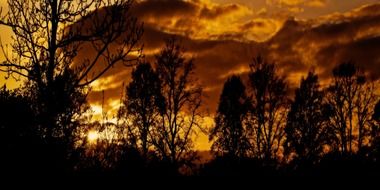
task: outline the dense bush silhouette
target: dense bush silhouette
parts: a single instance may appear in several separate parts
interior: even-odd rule
[[[306,78],[302,78],[301,81],[300,87],[295,90],[295,98],[291,105],[287,118],[287,123],[285,128],[286,140],[284,147],[286,152],[284,152],[290,156],[294,156],[293,160],[298,162],[306,165],[308,161],[310,165],[315,164],[323,155],[325,146],[328,146],[332,141],[334,132],[329,125],[330,115],[327,110],[326,104],[324,99],[325,97],[324,93],[320,88],[318,76],[310,71]]]
[[[215,119],[215,127],[211,130],[210,135],[210,139],[215,141],[214,142],[211,149],[215,154],[232,158],[244,157],[248,156],[251,150],[250,145],[248,134],[248,130],[246,124],[247,114],[250,108],[250,103],[246,93],[245,87],[241,80],[238,76],[232,76],[225,82],[220,99],[220,100]]]
[[[165,105],[164,98],[161,91],[161,82],[158,76],[149,63],[140,63],[132,73],[132,80],[126,88],[126,96],[123,102],[123,106],[121,110],[122,117],[130,121],[132,123],[127,127],[129,128],[128,133],[129,139],[137,143],[136,147],[141,148],[143,156],[147,158],[148,150],[153,147],[152,140],[155,134],[151,134],[157,129],[151,129],[158,127],[160,120],[159,120],[165,110]]]

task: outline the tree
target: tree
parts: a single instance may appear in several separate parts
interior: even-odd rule
[[[333,112],[332,123],[336,130],[339,141],[341,152],[345,154],[354,152],[362,147],[370,129],[369,122],[372,114],[371,112],[376,100],[375,91],[375,87],[373,83],[366,81],[368,79],[353,62],[345,62],[333,68],[333,83],[329,88],[328,100]],[[357,147],[353,146],[357,143]]]
[[[0,64],[0,71],[5,72],[11,77],[26,81],[24,88],[32,107],[37,122],[33,132],[37,132],[42,142],[38,141],[39,151],[34,152],[41,161],[48,160],[45,167],[61,174],[65,173],[61,169],[67,170],[74,167],[67,161],[69,151],[73,150],[73,139],[80,118],[87,109],[86,100],[89,84],[96,80],[116,64],[132,65],[140,56],[141,48],[138,44],[142,34],[142,27],[130,13],[129,10],[133,2],[132,0],[118,0],[114,1],[102,0],[79,1],[63,0],[51,0],[47,1],[37,0],[16,0],[8,2],[8,10],[6,14],[1,14],[0,24],[10,27],[13,31],[11,47],[11,54],[7,46],[1,45],[6,60]],[[78,55],[81,49],[92,50],[94,54],[82,59]],[[137,52],[136,56],[131,56],[133,52]]]
[[[42,137],[40,131],[36,130],[39,124],[39,119],[36,115],[35,111],[32,106],[34,105],[33,101],[27,94],[24,89],[7,90],[5,86],[0,91],[0,141],[1,153],[2,155],[0,159],[1,174],[6,175],[28,177],[35,175],[40,176],[55,175],[65,175],[72,170],[70,160],[66,160],[68,156],[66,150],[63,150],[62,147],[67,148],[66,144],[69,139],[59,143],[51,141],[46,142],[46,138]]]
[[[244,124],[246,120],[249,109],[250,103],[245,91],[245,87],[241,80],[239,76],[233,76],[228,78],[224,85],[221,96],[220,97],[219,104],[215,118],[215,126],[212,130],[210,134],[210,140],[215,140],[211,148],[214,152],[220,155],[229,157],[234,158],[245,157],[249,155],[250,145],[248,137],[248,130]]]
[[[333,92],[330,103],[333,106],[335,114],[334,121],[335,126],[339,132],[339,138],[341,142],[341,150],[343,153],[352,152],[352,146],[353,116],[354,103],[353,102],[357,92],[356,80],[357,74],[357,69],[355,65],[351,62],[346,62],[348,63],[343,63],[334,68],[333,72],[334,80],[334,84],[330,88]]]
[[[126,97],[123,102],[124,107],[122,108],[124,111],[125,117],[131,121],[133,130],[131,129],[138,140],[140,149],[142,149],[143,157],[146,158],[148,151],[151,146],[151,127],[156,127],[159,121],[159,116],[162,115],[165,109],[165,102],[161,92],[161,83],[157,73],[156,73],[148,62],[140,63],[132,72],[132,80],[126,88]]]
[[[375,105],[372,117],[372,127],[371,134],[372,142],[371,140],[372,147],[374,151],[373,152],[378,155],[375,156],[380,157],[380,99]]]
[[[1,150],[5,152],[2,153],[2,159],[10,156],[18,151],[17,149],[23,149],[22,144],[27,142],[25,137],[30,137],[36,134],[33,134],[31,129],[35,126],[36,121],[34,117],[35,116],[32,110],[30,105],[30,101],[27,97],[23,95],[23,92],[17,89],[12,91],[7,89],[4,85],[0,90],[0,142]],[[6,164],[2,161],[1,165],[3,166]]]
[[[6,60],[0,64],[0,71],[7,72],[10,77],[27,79],[30,90],[36,101],[36,113],[46,121],[40,124],[46,128],[47,136],[54,136],[53,130],[49,129],[61,122],[62,110],[69,110],[69,106],[57,108],[57,102],[60,98],[61,89],[55,86],[58,82],[60,87],[64,88],[67,97],[80,96],[82,90],[116,64],[121,63],[129,65],[138,57],[129,57],[132,52],[139,51],[138,42],[142,34],[142,28],[137,21],[129,12],[133,0],[121,1],[92,0],[88,1],[54,0],[47,1],[35,0],[16,0],[8,2],[9,11],[1,17],[0,24],[10,27],[13,31],[12,42],[12,53],[8,54],[8,49],[2,45]],[[78,52],[84,48],[91,49],[96,53],[92,56],[82,60],[78,58]],[[65,121],[72,120],[68,117]],[[106,64],[102,68],[101,63]],[[58,106],[65,106],[64,103]],[[70,104],[78,104],[74,102]]]
[[[2,130],[0,139],[3,143],[17,141],[17,136],[20,137],[24,135],[35,124],[34,114],[31,108],[30,104],[30,100],[25,96],[23,96],[23,92],[17,89],[13,91],[7,89],[5,85],[0,89],[0,130]],[[24,119],[18,119],[22,117]],[[9,139],[14,138],[16,139]]]
[[[39,164],[32,161],[33,157],[32,153],[36,149],[32,149],[35,142],[35,133],[32,133],[35,126],[35,121],[34,114],[30,106],[30,100],[25,96],[23,96],[21,90],[8,90],[5,85],[4,87],[0,88],[0,146],[1,154],[0,161],[1,175],[9,176],[13,174],[18,175],[23,175],[34,166]]]
[[[284,128],[286,116],[286,111],[288,106],[287,93],[287,85],[284,78],[276,73],[276,69],[275,64],[266,62],[263,58],[259,56],[253,60],[253,61],[250,65],[250,74],[249,72],[250,85],[252,92],[252,120],[251,124],[254,130],[255,142],[254,140],[255,148],[255,153],[257,157],[268,159],[274,158],[278,152],[284,140]]]
[[[372,117],[375,121],[380,122],[380,99],[376,104],[374,108],[374,112]]]
[[[192,140],[195,134],[195,127],[201,127],[201,114],[200,109],[201,103],[202,89],[196,80],[193,76],[194,64],[192,59],[186,59],[184,55],[184,51],[175,39],[173,38],[166,41],[166,45],[156,57],[156,64],[157,72],[162,83],[162,93],[164,98],[165,110],[161,118],[161,126],[155,129],[155,138],[152,139],[156,149],[163,158],[171,163],[174,168],[178,169],[178,167],[183,166],[186,156],[188,161],[191,161],[195,156],[192,150],[193,145]]]
[[[290,110],[287,117],[287,124],[285,128],[286,136],[286,143],[285,145],[286,151],[290,153],[295,152],[297,157],[302,160],[312,163],[318,160],[324,152],[324,146],[329,144],[331,131],[328,126],[329,116],[326,112],[326,107],[324,101],[324,92],[320,90],[320,87],[317,75],[312,72],[309,72],[307,78],[302,78],[300,87],[295,90],[295,99],[291,104]]]
[[[376,101],[378,98],[375,93],[376,89],[376,85],[373,81],[369,81],[367,76],[362,75],[357,79],[358,91],[357,96],[354,101],[356,118],[357,123],[358,137],[358,151],[360,151],[364,145],[369,146],[369,145],[373,139],[370,134],[373,129],[371,123],[371,117],[374,112],[373,110],[375,106]]]
[[[31,106],[35,113],[38,124],[39,133],[48,140],[54,140],[56,137],[60,141],[71,142],[72,134],[75,130],[76,126],[78,126],[79,118],[87,111],[88,107],[86,99],[87,95],[83,87],[72,88],[73,83],[75,83],[76,77],[74,73],[71,69],[67,68],[61,75],[55,77],[55,78],[50,84],[43,87],[43,90],[35,90],[38,88],[36,84],[32,82],[28,82],[26,87],[28,96],[32,101]]]

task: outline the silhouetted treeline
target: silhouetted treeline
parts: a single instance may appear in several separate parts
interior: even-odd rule
[[[378,161],[380,157],[380,105],[376,83],[354,62],[344,62],[333,69],[330,81],[322,81],[329,84],[322,85],[317,73],[310,71],[307,76],[302,78],[294,93],[290,92],[286,75],[280,73],[276,64],[258,55],[249,65],[249,75],[234,75],[229,77],[224,84],[214,118],[214,126],[208,131],[204,128],[202,107],[203,93],[202,87],[196,77],[194,59],[188,57],[184,49],[176,38],[170,38],[152,60],[144,60],[141,47],[142,25],[128,13],[133,1],[81,1],[75,5],[70,1],[34,1],[25,4],[19,0],[7,1],[12,10],[1,20],[0,24],[11,27],[15,34],[12,44],[15,56],[5,55],[6,61],[0,64],[0,70],[10,77],[24,80],[22,86],[14,90],[9,90],[5,86],[0,89],[0,175],[23,176],[45,176],[110,177],[123,176],[178,176],[182,175],[205,176],[263,176],[338,175],[342,176],[361,175],[378,175],[380,171]],[[91,91],[90,85],[116,64],[123,64],[128,67],[133,67],[131,80],[123,90],[119,109],[112,121],[104,113],[101,120],[93,119],[87,96]],[[204,164],[202,156],[194,147],[194,139],[200,133],[208,133],[211,144],[212,159]],[[78,58],[78,51],[90,45],[96,55],[90,55],[82,60]],[[34,11],[33,6],[40,7],[39,11]],[[93,12],[88,11],[89,7],[96,8]],[[69,22],[71,27],[65,28]],[[110,44],[118,44],[117,48]]]
[[[330,175],[343,174],[350,175],[358,172],[368,174],[378,174],[380,107],[375,91],[375,84],[358,71],[358,67],[351,63],[344,63],[335,67],[333,83],[325,88],[320,87],[317,73],[311,72],[302,79],[293,99],[288,95],[286,77],[278,75],[275,65],[267,63],[263,58],[259,57],[254,60],[246,85],[240,77],[235,75],[228,78],[224,86],[215,118],[215,126],[210,132],[210,139],[213,143],[211,151],[216,155],[210,162],[196,166],[197,155],[191,143],[196,127],[201,127],[200,119],[201,89],[192,76],[193,62],[183,57],[182,49],[172,38],[156,57],[156,62],[152,64],[146,61],[138,64],[132,72],[132,80],[126,87],[121,106],[117,116],[117,123],[95,122],[88,118],[80,117],[76,120],[74,115],[84,113],[87,109],[84,93],[72,92],[56,83],[57,89],[46,89],[47,93],[59,91],[60,98],[49,103],[41,103],[34,98],[39,96],[28,86],[12,91],[2,87],[1,92],[1,143],[3,154],[1,158],[3,172],[26,175],[55,173],[61,175],[97,176],[152,175],[177,175],[181,174],[206,176],[253,175]],[[91,130],[113,133],[110,137],[96,139],[94,143],[85,135]],[[78,94],[72,97],[65,97],[66,93]],[[66,77],[61,84],[71,81]],[[349,97],[344,90],[353,94]]]
[[[220,132],[216,135],[212,132],[210,138],[216,138],[212,149],[216,156],[215,160],[205,165],[202,174],[209,175],[284,175],[345,176],[376,175],[380,174],[378,162],[379,116],[378,118],[380,101],[375,92],[377,84],[373,81],[352,62],[346,62],[336,66],[332,73],[332,81],[327,87],[322,88],[319,83],[318,75],[312,71],[308,73],[307,77],[301,79],[300,87],[296,89],[294,98],[289,97],[286,89],[288,85],[284,76],[279,76],[274,64],[265,62],[262,57],[257,57],[252,63],[246,90],[239,76],[231,76],[225,83],[216,116],[214,129]],[[244,147],[243,154],[237,154],[233,147]],[[231,81],[236,81],[233,86]]]

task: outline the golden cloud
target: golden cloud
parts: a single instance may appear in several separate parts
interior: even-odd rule
[[[306,6],[313,7],[319,7],[317,8],[325,7],[327,4],[327,0],[309,0],[311,1],[307,1],[305,4]]]
[[[204,39],[210,40],[225,39],[234,39],[260,41],[264,41],[270,38],[280,29],[282,24],[285,19],[281,18],[280,20],[273,18],[260,17],[260,15],[265,15],[266,10],[262,9],[256,12],[246,6],[238,4],[219,4],[204,0],[182,1],[168,1],[163,0],[159,1],[145,1],[137,5],[135,12],[144,22],[146,26],[169,34],[173,34],[187,36],[193,39],[201,40]],[[154,9],[152,7],[160,7]]]
[[[361,7],[357,9],[343,13],[337,13],[310,20],[303,20],[289,19],[275,36],[267,42],[268,50],[268,56],[273,60],[279,63],[291,76],[292,73],[307,72],[311,67],[318,68],[323,80],[328,79],[331,75],[331,71],[334,66],[344,61],[353,60],[364,69],[371,70],[374,75],[379,77],[380,73],[375,68],[380,66],[380,59],[379,55],[375,55],[379,48],[380,14],[380,4],[374,4]]]
[[[219,76],[219,78],[226,80],[229,77],[233,75],[242,75],[248,73],[250,70],[248,64],[243,64],[245,65],[240,65],[225,73]]]
[[[315,7],[325,7],[327,3],[327,0],[266,0],[266,3],[269,5],[273,5],[281,7],[287,6],[290,7],[300,6]]]
[[[272,5],[287,6],[296,6],[304,3],[304,0],[267,0],[267,2],[266,0],[267,4]]]
[[[282,26],[284,21],[279,19],[261,18],[255,18],[246,23],[245,23],[240,26],[240,30],[244,35],[245,39],[253,40],[258,42],[262,42],[266,41],[272,37],[280,30]]]

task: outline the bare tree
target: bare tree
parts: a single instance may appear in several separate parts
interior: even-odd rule
[[[329,125],[329,115],[325,106],[324,97],[325,93],[321,90],[319,85],[318,76],[312,72],[310,72],[306,78],[302,78],[300,86],[295,92],[295,100],[292,102],[290,110],[287,117],[287,124],[285,128],[286,138],[285,150],[290,154],[295,153],[297,157],[297,160],[313,164],[320,158],[324,152],[324,146],[328,145],[330,141],[330,135],[334,135],[334,131],[331,131]]]
[[[354,104],[353,102],[358,90],[358,86],[356,85],[357,69],[355,65],[351,62],[340,64],[340,65],[333,69],[334,80],[334,84],[329,89],[334,91],[333,98],[330,99],[336,113],[337,122],[334,122],[337,124],[336,128],[338,129],[341,141],[341,146],[342,152],[352,152],[352,146],[353,118],[353,114]]]
[[[368,80],[366,76],[362,76],[357,80],[358,86],[358,91],[357,96],[354,101],[356,118],[357,122],[358,142],[357,141],[358,147],[358,151],[360,151],[362,147],[366,145],[368,146],[370,141],[372,140],[370,134],[372,130],[371,119],[375,105],[376,101],[378,100],[378,96],[375,94],[376,88],[376,83]]]
[[[0,63],[0,71],[6,73],[17,80],[26,81],[24,89],[30,101],[33,112],[36,118],[36,125],[33,129],[33,133],[36,133],[39,139],[30,143],[37,143],[35,149],[41,151],[36,158],[40,163],[41,171],[53,171],[62,174],[73,169],[74,158],[70,152],[74,151],[74,141],[80,118],[87,109],[86,98],[89,84],[96,80],[116,64],[133,65],[134,61],[140,57],[141,46],[138,44],[142,34],[142,25],[138,23],[136,18],[131,15],[129,10],[133,2],[132,0],[87,0],[8,0],[8,11],[4,14],[0,13],[0,24],[11,28],[13,32],[10,47],[1,43],[1,48],[6,60]],[[86,58],[79,57],[78,53],[84,49],[94,53],[88,54]]]
[[[380,99],[376,104],[374,108],[373,114],[371,118],[372,122],[372,127],[373,125],[371,132],[372,141],[374,141],[370,143],[376,143],[375,141],[379,140],[380,134]]]
[[[123,108],[122,106],[123,116],[128,120],[130,120],[131,126],[128,126],[134,135],[137,139],[138,143],[138,148],[141,148],[142,150],[143,157],[146,158],[149,148],[152,146],[151,141],[150,132],[152,127],[156,127],[159,121],[159,118],[163,113],[165,109],[165,104],[161,91],[161,83],[157,73],[154,71],[149,62],[144,62],[146,63],[141,63],[133,70],[132,75],[132,80],[126,88],[126,96],[123,102]]]
[[[81,86],[87,85],[94,81],[115,64],[119,62],[129,65],[138,57],[131,57],[129,56],[136,51],[138,56],[142,48],[137,45],[142,34],[142,26],[138,23],[136,18],[128,12],[133,2],[132,0],[118,0],[114,1],[102,0],[79,1],[65,0],[50,0],[46,1],[42,0],[8,0],[9,11],[1,17],[0,24],[10,27],[14,34],[12,37],[12,53],[9,53],[7,48],[2,46],[3,53],[5,54],[6,61],[0,64],[1,70],[11,74],[16,74],[25,77],[38,83],[47,83],[53,81],[54,77],[60,74],[64,68],[71,68],[77,65],[75,68],[78,80],[76,85]],[[73,64],[78,52],[86,45],[90,45],[96,52],[93,57],[87,58],[81,63]],[[94,65],[104,63],[106,66],[95,73]]]
[[[138,44],[142,34],[142,27],[130,13],[129,10],[133,2],[132,0],[117,0],[113,1],[105,0],[76,1],[68,0],[8,0],[8,12],[0,17],[0,24],[10,27],[13,31],[11,47],[1,45],[6,61],[0,63],[0,71],[7,72],[9,77],[13,77],[17,79],[27,79],[30,90],[36,101],[36,111],[42,118],[46,118],[45,126],[55,125],[60,122],[59,116],[61,112],[56,110],[57,106],[54,102],[60,101],[58,97],[60,92],[56,86],[58,82],[64,90],[68,101],[75,97],[82,96],[84,88],[104,74],[108,70],[116,64],[121,63],[130,66],[140,55],[141,48]],[[81,60],[78,56],[78,52],[84,48],[95,51],[94,55]],[[79,107],[82,101],[73,102]],[[62,107],[63,111],[71,108]],[[47,133],[51,135],[52,131]]]
[[[333,116],[331,121],[337,132],[337,136],[340,142],[340,148],[342,153],[351,153],[359,149],[363,146],[365,138],[369,136],[370,126],[369,122],[371,117],[373,108],[376,100],[374,83],[368,81],[364,73],[352,62],[345,62],[334,68],[333,73],[334,76],[333,83],[329,88],[328,100],[330,105],[332,106]]]
[[[225,156],[236,159],[236,158],[248,156],[251,149],[248,136],[249,133],[246,125],[245,124],[248,114],[250,106],[250,102],[248,97],[246,93],[245,87],[241,80],[239,76],[233,76],[228,78],[224,85],[222,93],[220,97],[219,104],[216,115],[215,120],[215,126],[212,130],[210,134],[210,140],[215,140],[211,148],[217,155]]]
[[[254,144],[256,145],[255,152],[256,156],[267,159],[270,159],[275,157],[281,147],[284,140],[285,133],[284,130],[287,108],[288,110],[287,87],[284,77],[280,76],[276,73],[276,69],[275,64],[266,62],[263,58],[259,56],[253,60],[253,61],[250,65],[251,72],[250,70],[249,76],[252,93],[252,119],[251,124],[254,131]]]
[[[202,89],[196,80],[193,75],[194,66],[193,59],[186,59],[183,49],[174,38],[171,39],[167,40],[166,45],[156,57],[156,64],[157,72],[162,83],[162,93],[164,97],[164,101],[166,108],[162,117],[162,123],[160,127],[156,128],[153,142],[157,150],[162,157],[170,162],[176,168],[183,166],[186,156],[188,161],[190,161],[194,158],[194,153],[192,150],[193,145],[192,140],[194,137],[196,127],[201,127],[201,114],[200,109],[201,103]]]

